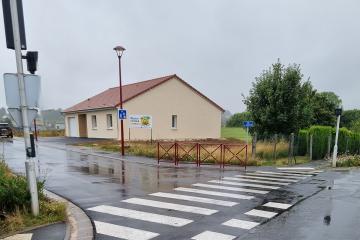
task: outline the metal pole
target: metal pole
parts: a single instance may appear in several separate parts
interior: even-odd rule
[[[246,145],[248,146],[249,132],[249,127],[247,127],[247,134]]]
[[[337,156],[338,148],[338,137],[339,133],[340,119],[341,116],[339,115],[338,114],[337,121],[336,134],[335,139],[335,143],[333,152],[332,167],[336,167]]]
[[[36,117],[34,120],[34,130],[35,134],[34,132],[35,140],[38,141],[37,127],[36,122]]]
[[[122,89],[122,84],[121,67],[121,56],[118,56],[119,64],[119,83],[120,101],[120,107],[122,110],[123,106]],[[123,119],[120,120],[121,130],[121,155],[124,156],[124,132]]]
[[[12,20],[12,24],[14,39],[14,43],[16,59],[18,80],[21,109],[22,120],[25,146],[25,152],[29,151],[30,147],[30,135],[28,118],[26,97],[24,79],[22,60],[22,56],[21,47],[19,26],[17,6],[17,0],[10,0],[11,16]],[[30,192],[31,196],[31,204],[32,214],[36,217],[39,213],[39,207],[37,187],[35,169],[35,164],[33,160],[26,154],[26,163],[25,161],[27,179]]]

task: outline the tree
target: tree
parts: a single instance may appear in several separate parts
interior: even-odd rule
[[[348,129],[352,128],[352,126],[356,121],[360,120],[360,110],[358,109],[354,109],[352,110],[348,110],[344,111],[341,117],[341,126],[344,127],[348,128]]]
[[[226,124],[227,127],[243,127],[243,122],[246,121],[251,120],[251,116],[249,112],[242,112],[240,113],[236,113],[230,117]]]
[[[250,114],[255,123],[255,130],[262,136],[278,133],[287,135],[293,132],[297,132],[300,129],[311,125],[313,118],[313,110],[312,101],[316,92],[314,90],[309,80],[304,81],[300,66],[295,64],[285,67],[279,61],[271,66],[271,68],[263,72],[256,80],[253,84],[248,97],[244,101]]]
[[[334,126],[336,123],[335,109],[340,106],[341,106],[342,101],[341,100],[335,93],[331,92],[320,92],[316,93],[313,99],[313,104],[314,118],[312,123],[315,125]]]
[[[360,119],[353,121],[352,124],[351,129],[350,127],[351,131],[352,131],[356,133],[360,133]]]

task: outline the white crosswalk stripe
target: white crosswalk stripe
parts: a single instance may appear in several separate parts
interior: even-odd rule
[[[188,224],[194,221],[191,220],[182,218],[172,217],[164,215],[157,214],[140,211],[134,210],[115,207],[111,206],[102,205],[87,209],[93,211],[124,217],[133,219],[162,224],[168,225],[176,227],[180,227]]]
[[[285,176],[290,177],[288,176],[295,177],[300,179],[303,178],[310,177],[313,175],[307,174],[303,174],[303,175],[288,173],[280,172],[276,172],[260,171],[256,171],[256,173],[268,174],[273,175]]]
[[[138,229],[122,226],[112,224],[98,221],[94,221],[97,233],[113,237],[118,238],[129,240],[148,240],[156,237],[160,235],[159,234],[154,232],[146,231]]]
[[[279,167],[276,169],[283,170],[300,170],[300,171],[302,170],[307,171],[311,171],[315,170],[315,168],[309,167]]]
[[[259,190],[250,189],[234,187],[230,187],[221,185],[205,184],[199,183],[195,183],[197,184],[192,184],[193,186],[200,187],[215,189],[227,190],[231,191],[246,192],[250,193],[265,194],[269,193],[269,191],[265,191]]]
[[[299,181],[296,180],[287,180],[275,178],[267,177],[254,176],[242,175],[236,175],[235,177],[250,179],[255,179],[270,180],[274,181],[283,182],[294,183]]]
[[[273,208],[284,209],[284,210],[289,208],[293,205],[289,204],[288,204],[273,202],[269,202],[261,206],[269,207]]]
[[[229,185],[242,186],[252,187],[268,189],[279,189],[280,187],[275,186],[271,186],[256,184],[247,183],[239,182],[224,181],[220,180],[211,180],[207,182],[213,183]]]
[[[290,175],[283,175],[285,174],[280,175],[275,173],[268,173],[256,172],[254,173],[247,173],[247,175],[260,176],[272,177],[277,178],[290,179],[297,180],[301,180],[306,178],[309,176],[297,175],[298,176]]]
[[[228,193],[212,191],[198,189],[192,188],[188,188],[178,187],[180,188],[176,188],[173,190],[179,191],[195,193],[200,194],[216,196],[225,197],[229,198],[242,199],[249,200],[255,198],[252,196],[250,196],[238,194]]]
[[[217,205],[222,206],[227,206],[229,207],[234,206],[238,204],[237,202],[226,201],[213,199],[209,198],[197,197],[185,195],[168,193],[160,192],[157,193],[149,194],[151,196],[161,197],[175,199],[188,201],[204,203]]]
[[[231,180],[235,181],[248,182],[261,183],[273,185],[278,185],[285,186],[290,184],[291,183],[276,182],[261,180],[250,179],[230,177],[225,177],[222,179],[227,180]]]
[[[313,175],[317,175],[318,173],[311,171],[304,171],[306,172],[302,171],[290,171],[282,170],[279,172],[286,173],[296,174],[300,176],[302,175],[306,175],[305,174],[313,176]]]
[[[212,240],[210,239],[217,240],[231,240],[235,238],[236,236],[229,235],[216,232],[209,231],[205,231],[191,238],[193,240]]]
[[[169,209],[178,211],[187,212],[204,215],[211,215],[219,211],[211,209],[191,206],[178,204],[170,203],[159,201],[150,200],[138,198],[131,198],[121,201],[123,202],[140,205],[158,208],[165,209]]]
[[[294,180],[298,181],[302,179],[304,179],[307,177],[302,177],[298,178],[300,177],[286,176],[281,176],[269,174],[257,173],[247,173],[244,175],[249,176],[255,176],[266,177],[270,177],[278,180],[279,179],[286,180],[290,180],[294,181]]]
[[[248,230],[253,228],[259,225],[260,223],[249,221],[242,220],[236,219],[230,219],[230,220],[223,223],[221,224],[223,225],[236,228],[244,229]]]
[[[261,210],[253,209],[245,213],[244,214],[252,216],[260,217],[265,218],[271,218],[277,215],[279,213],[274,212]]]

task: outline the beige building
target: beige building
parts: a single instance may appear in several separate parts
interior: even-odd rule
[[[202,94],[176,75],[167,76],[123,86],[123,109],[127,109],[127,119],[124,120],[124,138],[134,140],[165,139],[193,139],[220,138],[221,124],[221,115],[224,110],[218,105]],[[83,101],[65,110],[65,134],[69,137],[78,137],[120,139],[120,121],[118,117],[117,109],[119,105],[119,87],[114,87],[107,90],[101,93]]]

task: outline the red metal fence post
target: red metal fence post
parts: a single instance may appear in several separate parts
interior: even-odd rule
[[[176,142],[175,141],[174,148],[174,153],[175,151],[174,158],[175,166],[179,165],[178,164],[178,147]]]
[[[160,142],[158,142],[157,145],[157,151],[158,161],[158,165],[160,162]]]
[[[245,172],[246,170],[247,163],[248,155],[248,145],[246,145],[246,151],[245,164]]]

